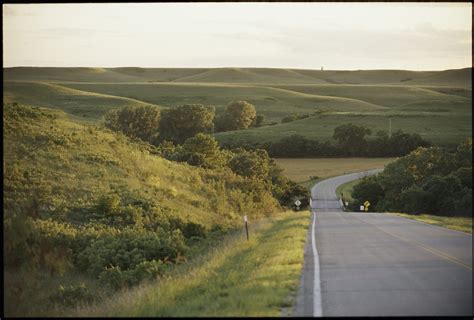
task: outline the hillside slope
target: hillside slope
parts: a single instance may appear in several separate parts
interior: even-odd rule
[[[392,131],[401,130],[407,133],[418,133],[424,138],[433,143],[445,145],[449,144],[454,145],[470,136],[472,129],[472,122],[470,114],[462,113],[458,114],[441,112],[388,112],[359,113],[347,112],[330,112],[295,121],[245,130],[223,132],[215,134],[216,139],[221,143],[260,143],[268,141],[275,141],[293,135],[300,135],[313,140],[326,141],[331,140],[336,127],[342,124],[351,123],[368,127],[375,133],[379,130],[389,131],[389,118],[391,118]],[[429,110],[427,106],[419,106]]]
[[[255,220],[272,214],[280,208],[271,191],[256,182],[235,174],[228,168],[208,170],[166,160],[154,154],[151,145],[131,140],[124,136],[93,125],[77,123],[62,111],[7,103],[4,107],[4,233],[5,311],[9,316],[48,315],[53,308],[79,304],[92,300],[99,301],[121,288],[132,286],[147,278],[162,275],[174,265],[185,261],[191,248],[207,238],[214,238],[240,226],[244,214]]]
[[[90,118],[98,118],[106,112],[111,109],[119,108],[127,106],[136,106],[149,105],[149,103],[129,98],[83,91],[64,87],[56,84],[39,82],[12,82],[6,81],[4,85],[3,99],[4,103],[10,103],[15,102],[19,103],[51,108],[60,109],[74,115]]]
[[[169,81],[180,82],[230,83],[293,84],[371,84],[428,85],[470,87],[472,83],[471,74],[472,68],[457,69],[441,71],[377,70],[357,70],[353,71],[337,70],[323,70],[262,68],[136,68],[132,67],[126,68],[50,68],[16,67],[14,68],[4,68],[4,79],[9,80],[62,81],[107,82],[165,82]]]

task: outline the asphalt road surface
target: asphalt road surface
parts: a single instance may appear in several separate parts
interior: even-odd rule
[[[312,188],[313,208],[313,216],[308,233],[305,249],[305,260],[294,315],[299,316],[468,316],[473,316],[472,295],[472,235],[382,213],[343,212],[334,191],[338,185],[376,172],[372,171],[331,178],[318,184]]]

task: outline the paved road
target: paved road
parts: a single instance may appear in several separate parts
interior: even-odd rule
[[[469,316],[473,316],[472,295],[472,235],[442,228],[387,214],[377,213],[356,213],[342,212],[334,192],[337,185],[357,178],[357,173],[324,181],[313,188],[312,193],[314,210],[305,250],[305,261],[294,316]]]

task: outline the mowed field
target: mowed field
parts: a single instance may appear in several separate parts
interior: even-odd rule
[[[395,160],[395,158],[294,158],[290,159],[278,158],[275,160],[278,165],[284,169],[284,174],[289,178],[296,182],[301,183],[310,180],[310,176],[317,177],[322,179],[345,174],[373,169],[382,168],[387,164]]]
[[[472,134],[472,95],[471,68],[454,70],[421,72],[394,70],[327,71],[311,70],[251,68],[219,68],[215,69],[191,68],[22,68],[4,68],[4,102],[14,102],[61,109],[73,115],[98,121],[106,111],[128,105],[150,104],[165,107],[196,103],[215,106],[217,113],[221,113],[232,99],[250,101],[265,118],[263,127],[259,128],[221,133],[215,135],[220,142],[254,142],[273,141],[295,134],[322,141],[331,139],[335,126],[350,122],[368,126],[374,133],[378,130],[388,130],[388,119],[392,118],[392,131],[400,129],[409,133],[417,133],[434,143],[445,144],[455,144]],[[281,124],[281,118],[294,113],[315,115],[309,118]]]

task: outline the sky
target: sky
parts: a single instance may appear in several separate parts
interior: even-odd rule
[[[21,66],[66,67],[263,67],[309,69],[342,70],[378,69],[439,70],[472,67],[472,3],[251,3],[138,3],[66,4],[3,4],[3,67]]]

